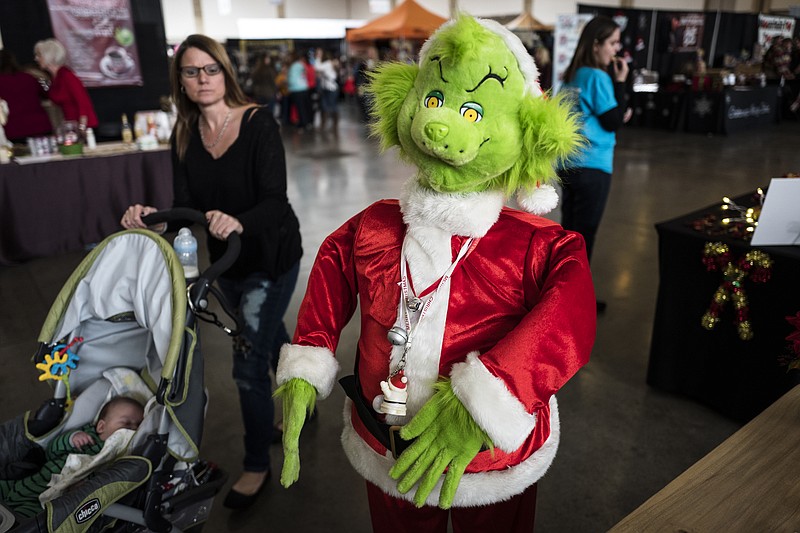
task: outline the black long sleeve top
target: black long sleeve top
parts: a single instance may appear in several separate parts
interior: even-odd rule
[[[240,279],[252,273],[263,272],[271,279],[275,279],[290,269],[303,256],[298,220],[288,200],[285,155],[278,125],[266,108],[251,108],[246,111],[242,119],[238,138],[221,157],[215,159],[203,148],[196,125],[193,130],[183,161],[178,160],[174,142],[172,148],[174,176],[174,207],[190,207],[201,211],[218,210],[237,218],[243,227],[241,252],[236,262],[222,277]],[[207,239],[211,262],[216,261],[225,251],[227,244],[208,235]]]

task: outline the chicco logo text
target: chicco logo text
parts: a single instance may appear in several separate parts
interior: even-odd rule
[[[100,500],[96,498],[91,500],[79,508],[76,512],[74,516],[77,523],[80,524],[85,522],[89,520],[99,512],[101,508]]]

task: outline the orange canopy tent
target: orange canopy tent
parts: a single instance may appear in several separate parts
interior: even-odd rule
[[[424,40],[428,38],[437,28],[447,20],[423,8],[413,0],[406,0],[389,13],[373,20],[361,27],[347,31],[346,39],[351,42],[374,40],[386,40],[399,38]]]
[[[508,23],[506,25],[507,28],[513,31],[554,31],[554,26],[541,23],[538,19],[534,18],[529,12],[524,12]]]

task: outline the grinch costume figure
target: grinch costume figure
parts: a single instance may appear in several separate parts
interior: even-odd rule
[[[495,22],[462,15],[442,26],[422,47],[419,64],[386,63],[372,72],[375,130],[384,148],[399,146],[400,156],[418,167],[398,200],[380,200],[352,218],[323,241],[311,272],[292,344],[282,348],[277,376],[284,409],[284,464],[280,482],[287,488],[299,478],[299,431],[317,399],[330,394],[339,370],[335,355],[341,332],[360,305],[361,330],[354,373],[341,381],[347,393],[342,444],[353,467],[366,479],[373,529],[378,532],[446,532],[449,517],[455,531],[532,531],[537,483],[554,459],[559,439],[559,420],[555,394],[588,359],[595,335],[596,303],[582,236],[539,216],[504,206],[513,193],[524,210],[542,213],[557,205],[553,166],[568,157],[581,142],[568,102],[542,97],[536,66],[518,38]]]

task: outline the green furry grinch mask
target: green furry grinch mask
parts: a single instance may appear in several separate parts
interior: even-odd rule
[[[536,212],[546,212],[553,208],[552,200],[532,200],[540,187],[555,179],[554,166],[574,151],[580,144],[577,124],[568,104],[559,99],[544,98],[537,82],[538,72],[533,60],[517,37],[496,22],[461,15],[438,29],[421,48],[419,66],[399,63],[383,63],[371,75],[370,93],[373,97],[373,133],[378,136],[384,149],[397,145],[402,158],[417,166],[419,185],[444,193],[467,193],[501,189],[508,195],[520,190],[520,201],[524,208]]]

